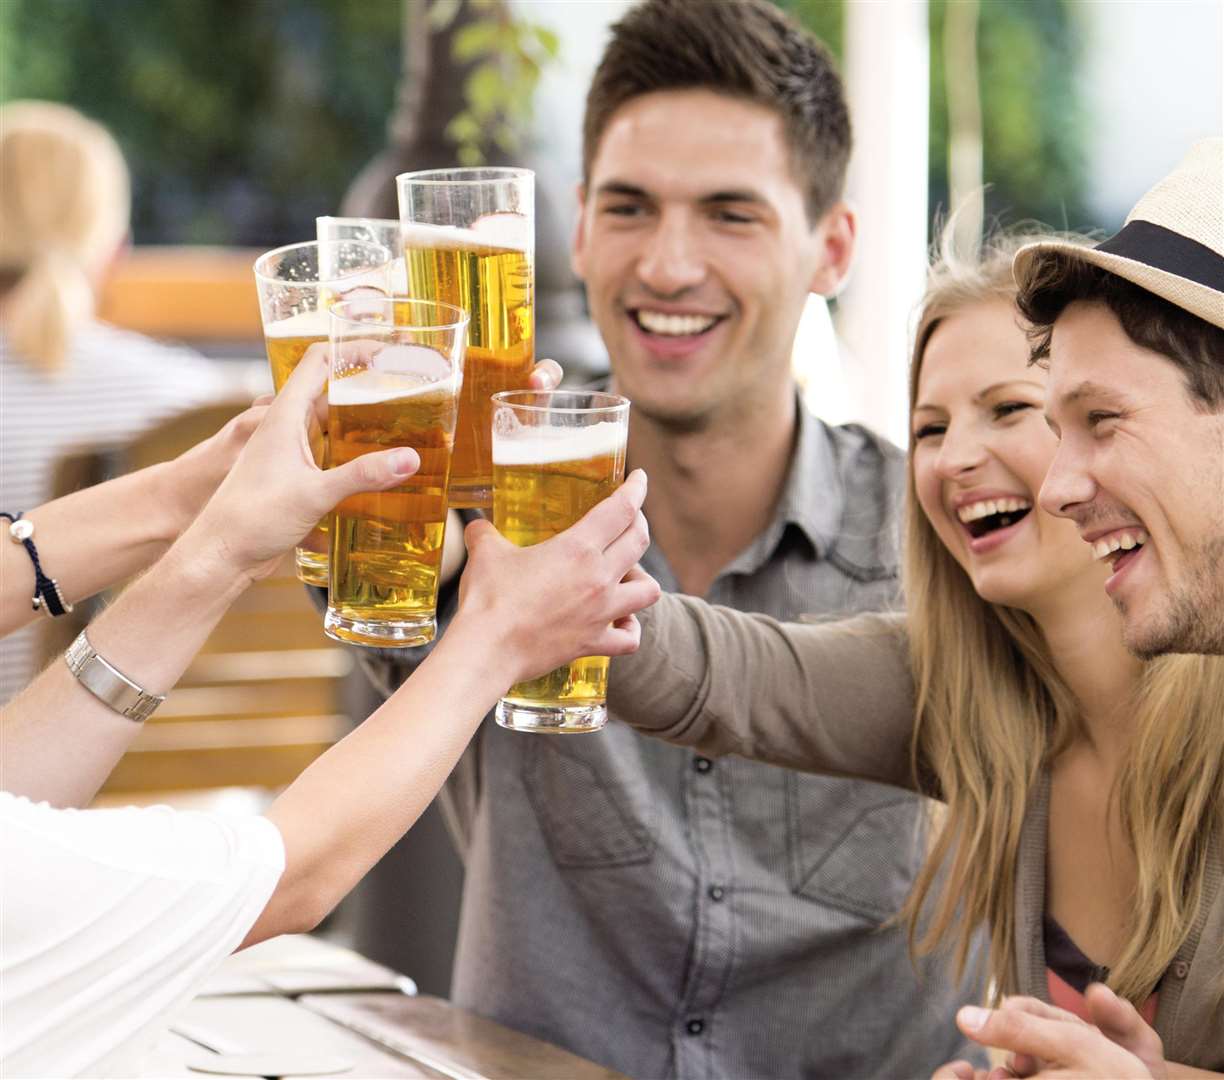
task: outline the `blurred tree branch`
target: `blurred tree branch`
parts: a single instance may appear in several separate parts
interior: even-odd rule
[[[468,67],[463,83],[464,108],[449,119],[444,132],[463,165],[483,164],[494,147],[506,155],[518,152],[529,129],[534,94],[542,70],[559,55],[560,42],[556,34],[548,28],[515,16],[506,0],[430,0],[425,21],[431,33],[450,29],[466,5],[472,18],[452,35],[449,56],[455,67]]]
[[[979,0],[959,0],[947,7],[942,41],[948,115],[948,138],[947,153],[950,208],[955,212],[954,245],[956,252],[967,259],[976,259],[981,249],[984,219],[982,116],[977,48],[977,34],[979,18]]]

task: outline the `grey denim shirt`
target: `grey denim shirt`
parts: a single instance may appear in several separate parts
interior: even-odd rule
[[[942,958],[913,967],[902,927],[884,925],[899,910],[922,858],[919,796],[875,783],[821,777],[737,758],[713,760],[638,733],[616,718],[594,735],[547,737],[510,733],[488,719],[442,793],[444,809],[461,850],[466,876],[453,989],[455,1003],[636,1077],[737,1077],[923,1078],[955,1056],[986,1063],[959,1035],[952,1019],[957,1006],[983,998],[977,983],[953,985]],[[717,577],[706,600],[790,620],[804,613],[848,614],[896,604],[895,520],[904,478],[902,453],[859,426],[829,427],[798,406],[798,434],[791,469],[774,518],[756,540]],[[385,691],[406,677],[405,654],[365,657],[368,670]],[[677,580],[658,549],[650,548],[642,564],[670,592]],[[645,640],[642,648],[667,650],[667,641]],[[440,621],[453,612],[453,595],[440,608]]]

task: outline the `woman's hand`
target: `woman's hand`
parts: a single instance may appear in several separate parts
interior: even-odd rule
[[[537,676],[581,655],[618,656],[637,650],[641,630],[633,613],[654,603],[660,592],[657,582],[635,565],[649,546],[649,530],[640,509],[647,489],[645,473],[634,471],[619,489],[588,512],[577,524],[549,540],[523,549],[504,539],[487,520],[471,522],[465,532],[469,561],[460,583],[460,607],[447,637],[470,634],[473,641],[486,641],[502,669],[504,685]]]
[[[230,420],[215,433],[168,462],[161,480],[165,508],[172,516],[172,521],[176,526],[171,541],[188,528],[234,466],[239,455],[261,423],[273,398],[270,394],[257,399],[250,407]]]
[[[1021,1077],[1060,1078],[1093,1078],[1163,1080],[1167,1075],[1160,1039],[1133,1007],[1099,984],[1089,987],[1085,1000],[1095,1023],[1087,1023],[1075,1015],[1030,997],[1008,997],[998,1010],[968,1007],[959,1010],[956,1023],[963,1033],[983,1045],[1010,1052],[1007,1064],[988,1071],[987,1080]],[[981,1080],[965,1062],[955,1062],[937,1071],[933,1080]]]
[[[386,490],[402,483],[419,468],[419,456],[411,448],[395,448],[363,455],[337,468],[325,470],[316,465],[311,443],[318,438],[323,389],[327,376],[327,347],[312,345],[264,415],[229,472],[180,542],[185,551],[253,580],[271,572],[282,557],[343,499],[356,493]]]

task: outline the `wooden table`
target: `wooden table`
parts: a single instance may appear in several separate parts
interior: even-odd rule
[[[624,1080],[622,1075],[542,1041],[459,1008],[442,999],[417,994],[411,980],[349,951],[303,935],[265,943],[231,958],[169,1027],[146,1070],[147,1075],[194,1078],[259,1058],[261,1076],[295,1076],[312,1063],[333,1062],[337,1068],[323,1075],[347,1078],[378,1077],[446,1078],[450,1080]],[[229,1075],[249,1080],[256,1074],[230,1071]],[[276,1071],[278,1061],[291,1071]]]

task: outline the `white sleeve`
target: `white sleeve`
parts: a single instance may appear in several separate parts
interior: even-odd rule
[[[0,1076],[131,1075],[132,1062],[158,1034],[170,1011],[186,1002],[204,979],[242,940],[270,898],[284,866],[284,845],[276,827],[263,817],[231,818],[163,807],[65,811],[0,792]]]

